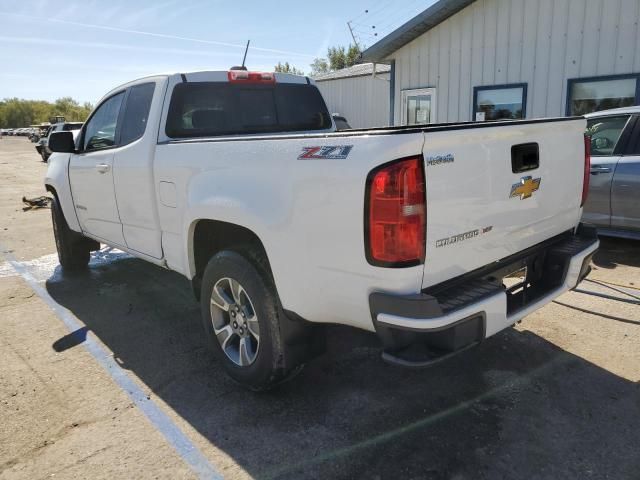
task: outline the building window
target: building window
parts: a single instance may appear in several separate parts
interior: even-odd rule
[[[526,117],[527,84],[513,84],[509,85],[487,86],[474,87],[474,120],[479,121],[492,121],[506,119],[521,119]]]
[[[403,90],[401,95],[403,108],[402,113],[402,125],[416,125],[436,123],[436,92],[435,88],[423,88],[417,89]]]
[[[568,84],[568,89],[566,113],[570,116],[578,116],[593,112],[615,108],[637,105],[639,101],[640,74],[597,77],[578,79],[569,79]]]

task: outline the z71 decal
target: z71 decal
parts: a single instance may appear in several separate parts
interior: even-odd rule
[[[297,157],[298,160],[313,159],[346,159],[353,147],[353,145],[340,145],[336,146],[324,146],[302,147],[302,153]]]

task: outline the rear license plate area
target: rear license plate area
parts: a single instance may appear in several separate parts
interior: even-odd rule
[[[502,280],[503,285],[509,294],[516,294],[524,289],[526,285],[527,279],[528,267],[524,266],[504,276]]]

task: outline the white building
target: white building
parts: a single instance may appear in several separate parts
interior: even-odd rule
[[[441,0],[363,52],[363,61],[388,64],[390,68],[390,116],[395,124],[443,123],[487,119],[548,117],[581,114],[609,108],[640,104],[640,0]]]
[[[323,96],[331,113],[338,113],[344,116],[352,128],[365,128],[389,125],[390,97],[389,76],[390,66],[382,64],[376,66],[375,76],[372,63],[367,64],[361,64],[315,77],[316,84]]]

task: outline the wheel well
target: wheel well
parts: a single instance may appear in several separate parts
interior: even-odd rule
[[[238,225],[220,221],[208,220],[199,220],[195,227],[193,237],[193,250],[194,262],[196,270],[195,277],[201,279],[209,259],[217,253],[224,250],[233,250],[242,253],[248,249],[250,249],[261,256],[266,265],[269,270],[267,273],[271,276],[271,272],[266,252],[262,243],[256,234],[247,228]],[[254,262],[255,259],[249,257],[247,260]],[[258,269],[262,265],[256,265]]]
[[[258,236],[250,230],[238,225],[225,222],[210,220],[199,220],[194,229],[193,240],[193,253],[196,273],[192,281],[193,292],[198,300],[200,299],[202,277],[209,259],[217,253],[224,250],[231,250],[242,254],[261,273],[266,276],[276,290],[275,283],[265,248]],[[295,363],[303,362],[326,351],[325,325],[311,324],[293,312],[283,310],[280,319],[280,327],[285,341],[292,349],[290,353]]]
[[[50,186],[52,185],[45,184],[45,188],[47,192],[51,193],[58,199],[57,193],[54,187]]]

